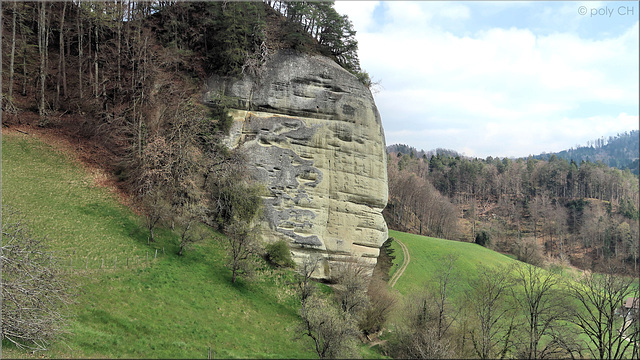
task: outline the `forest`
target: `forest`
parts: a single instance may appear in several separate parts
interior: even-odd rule
[[[261,189],[248,178],[242,153],[224,148],[220,140],[228,131],[231,119],[226,113],[233,100],[220,95],[218,104],[206,105],[201,103],[202,80],[213,74],[234,77],[258,73],[269,55],[282,48],[292,48],[302,52],[323,54],[331,57],[366,83],[368,75],[360,69],[354,30],[348,18],[337,13],[330,2],[295,3],[279,1],[257,2],[103,1],[45,2],[16,2],[3,4],[3,82],[3,125],[28,124],[57,131],[107,150],[107,154],[91,159],[118,176],[120,189],[134,196],[137,206],[147,219],[150,241],[154,241],[154,228],[164,221],[186,225],[198,219],[221,230],[234,219],[244,224],[256,215],[260,202],[255,200]]]
[[[610,167],[600,161],[569,161],[553,154],[546,160],[535,159],[532,155],[528,159],[492,158],[482,159],[465,157],[453,151],[420,152],[406,145],[393,145],[390,149],[388,165],[390,201],[385,212],[390,227],[414,233],[480,243],[500,251],[510,253],[527,262],[539,263],[547,257],[588,270],[605,259],[613,259],[627,266],[627,270],[636,272],[638,268],[638,177],[629,171]]]

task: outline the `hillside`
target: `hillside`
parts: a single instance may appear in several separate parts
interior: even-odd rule
[[[587,270],[599,264],[613,259],[629,272],[638,272],[638,223],[640,203],[638,177],[627,171],[611,168],[600,162],[571,162],[553,155],[549,160],[523,159],[475,159],[438,153],[430,158],[416,156],[411,150],[408,156],[400,152],[389,154],[388,169],[390,199],[384,214],[391,229],[424,235],[471,242],[477,241],[502,252],[508,252],[520,258],[529,248],[541,258],[553,258]]]
[[[277,350],[277,344],[291,343],[289,328],[298,322],[295,300],[286,290],[285,281],[291,274],[266,269],[260,281],[251,284],[250,294],[246,283],[230,284],[228,271],[224,266],[225,253],[217,241],[208,241],[187,252],[184,257],[177,257],[177,235],[168,230],[161,231],[155,244],[150,249],[146,244],[146,236],[140,228],[141,219],[129,209],[118,203],[118,199],[107,188],[95,186],[100,178],[85,170],[74,158],[73,154],[40,141],[35,137],[3,130],[2,145],[3,206],[8,205],[21,211],[31,222],[35,233],[48,238],[50,244],[71,276],[76,279],[81,295],[70,309],[69,330],[65,343],[57,343],[47,357],[167,358],[188,357],[205,357],[210,345],[218,357],[312,357],[303,340]],[[5,356],[21,355],[5,342],[3,348]],[[224,235],[212,231],[209,236],[216,238]],[[155,259],[155,249],[161,254]]]
[[[623,170],[627,169],[635,175],[639,174],[638,164],[640,153],[640,133],[637,129],[606,139],[602,138],[588,142],[586,146],[579,145],[574,148],[553,153],[544,153],[533,157],[536,159],[547,160],[554,155],[559,158],[577,163],[586,162],[601,162],[610,167],[614,167]]]
[[[599,351],[606,353],[606,358],[633,358],[634,347],[618,333],[619,329],[632,336],[639,336],[638,329],[614,313],[615,304],[610,312],[590,302],[619,304],[620,299],[638,295],[638,278],[620,278],[616,275],[591,273],[555,264],[542,268],[523,263],[478,245],[416,235],[391,230],[393,252],[401,253],[398,240],[407,248],[410,260],[395,287],[402,296],[401,305],[394,317],[389,332],[383,336],[388,342],[385,348],[395,357],[451,358],[530,358],[532,352],[553,352],[561,357],[596,358]],[[602,345],[597,336],[587,330],[595,328],[608,316],[616,325],[606,335],[610,340],[609,345]],[[578,313],[589,321],[577,327],[575,317]],[[535,334],[538,338],[532,343],[530,334]],[[589,313],[584,310],[584,304],[589,304]],[[585,295],[590,298],[584,303]]]
[[[68,310],[68,335],[41,356],[55,358],[199,358],[206,357],[210,346],[215,358],[313,358],[315,354],[308,338],[300,338],[294,330],[300,321],[291,270],[277,270],[262,262],[253,280],[242,280],[232,285],[222,240],[225,235],[206,229],[208,239],[187,250],[184,256],[177,256],[179,234],[167,228],[159,229],[155,244],[147,245],[147,234],[141,227],[144,220],[122,204],[116,188],[105,186],[105,175],[81,162],[65,141],[52,142],[53,138],[44,134],[25,134],[3,129],[2,146],[3,205],[19,210],[28,219],[35,234],[46,238],[64,269],[78,287],[80,295]],[[8,357],[23,357],[28,355],[7,342],[3,342],[3,356]],[[370,357],[379,356],[363,347],[363,355]]]
[[[305,358],[318,356],[310,337],[300,338],[301,313],[294,272],[267,265],[268,251],[259,240],[261,215],[269,215],[261,200],[281,188],[258,182],[256,164],[243,150],[226,147],[235,113],[254,109],[222,91],[212,92],[211,78],[236,81],[266,73],[268,61],[279,65],[285,55],[303,78],[306,72],[329,70],[345,82],[338,86],[319,76],[320,86],[309,86],[327,109],[339,106],[329,91],[347,93],[338,87],[359,90],[350,96],[369,95],[366,73],[359,68],[352,22],[335,11],[330,3],[238,2],[41,2],[16,2],[2,7],[3,45],[3,82],[3,203],[20,212],[38,237],[46,237],[65,274],[79,286],[75,304],[70,306],[66,338],[55,338],[51,350],[37,356],[52,357],[134,357],[147,358],[204,357],[210,347],[214,356],[242,358]],[[300,158],[292,155],[293,181],[303,183],[294,201],[305,198],[317,171]],[[380,355],[359,344],[354,330],[343,338],[359,352],[374,359]],[[319,112],[313,96],[306,96],[297,104],[300,115]],[[381,190],[377,216],[381,225],[374,245],[387,239],[381,212],[387,197]],[[373,104],[367,106],[366,121],[375,126],[378,137],[382,137],[381,122]],[[291,136],[296,142],[321,128],[315,124],[307,131],[293,129]],[[313,284],[323,290],[317,298],[334,307],[331,288]],[[281,121],[285,112],[268,102],[274,97],[267,93],[264,105]],[[26,356],[9,343],[3,327],[5,355]],[[339,103],[345,119],[353,120],[358,109]],[[372,138],[378,145],[379,168],[385,169],[384,144]],[[281,124],[275,123],[273,134],[264,134],[263,141],[281,135]],[[377,246],[363,246],[370,254],[370,268],[374,266]],[[288,85],[292,96],[299,95],[297,78]],[[377,171],[380,189],[387,189],[384,172]],[[290,78],[287,71],[282,79],[269,79],[278,84]],[[315,272],[329,274],[329,267],[325,264]],[[339,154],[332,152],[325,164],[330,164]],[[344,128],[336,141],[346,140]],[[317,225],[321,232],[330,221]],[[284,232],[294,233],[289,222]],[[328,181],[317,188],[326,191]],[[273,173],[283,164],[274,164]],[[339,163],[332,168],[342,171]]]
[[[294,251],[295,260],[300,263],[312,245],[330,264],[315,273],[315,278],[326,278],[337,261],[326,252],[338,252],[356,256],[365,254],[372,269],[387,232],[381,212],[386,203],[386,168],[382,125],[368,86],[368,76],[359,66],[354,27],[346,16],[339,15],[330,3],[249,2],[104,2],[26,2],[3,7],[3,28],[8,37],[3,37],[3,52],[12,55],[3,59],[4,126],[27,124],[56,131],[79,143],[90,144],[102,150],[97,162],[109,173],[117,176],[117,186],[127,194],[147,220],[152,242],[156,223],[188,222],[196,218],[225,234],[233,224],[262,227],[263,240],[274,241],[282,237]],[[297,204],[314,198],[314,204],[285,217],[291,199]],[[345,152],[365,155],[367,160],[361,164],[334,151],[334,142]],[[342,196],[342,182],[362,184],[352,196]],[[353,232],[363,232],[361,244],[341,244]],[[337,206],[344,214],[330,211],[326,198],[346,203]],[[363,176],[349,169],[370,166]],[[351,218],[344,224],[323,217]],[[333,120],[342,121],[346,128],[332,128]],[[319,138],[326,138],[327,146],[316,146]],[[291,182],[282,189],[282,180]]]
[[[390,237],[402,241],[407,247],[411,255],[411,261],[404,273],[399,279],[395,287],[401,294],[406,295],[421,290],[433,274],[437,272],[438,262],[451,255],[459,257],[456,263],[456,277],[461,280],[470,278],[475,274],[478,265],[482,265],[492,267],[500,265],[513,264],[518,262],[512,258],[475,244],[435,238],[417,235],[390,230]],[[466,286],[456,290],[455,297],[462,296]],[[394,243],[395,253],[401,254],[399,246]],[[404,261],[399,258],[399,262]]]

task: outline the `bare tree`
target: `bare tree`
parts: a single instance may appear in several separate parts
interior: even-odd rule
[[[438,269],[431,285],[434,303],[437,309],[437,337],[439,341],[443,338],[454,321],[456,316],[455,313],[452,313],[450,308],[451,304],[450,294],[451,288],[457,285],[454,275],[454,266],[458,258],[457,255],[450,254],[441,261],[440,268]]]
[[[530,202],[529,207],[530,217],[533,225],[534,233],[534,239],[540,238],[544,238],[544,232],[548,219],[546,215],[551,212],[551,201],[548,195],[545,192],[544,194],[537,196]],[[542,226],[538,226],[538,224],[541,220],[543,222]]]
[[[468,295],[471,314],[478,326],[471,331],[471,338],[475,352],[480,359],[487,359],[504,358],[511,347],[511,338],[515,324],[514,320],[513,307],[508,304],[508,300],[512,284],[509,278],[512,267],[508,266],[491,267],[479,266],[476,277],[472,278],[473,285]]]
[[[367,274],[367,268],[355,259],[351,261],[345,262],[338,266],[332,278],[337,283],[334,287],[334,292],[336,300],[343,312],[347,312],[356,319],[359,320],[362,314],[370,305],[367,293],[368,282],[369,278]]]
[[[193,204],[187,204],[178,208],[178,213],[175,219],[180,229],[180,242],[178,255],[182,256],[185,249],[188,249],[192,244],[204,240],[206,236],[204,232],[199,229],[197,225],[201,220],[204,212],[200,206]]]
[[[310,256],[306,257],[298,267],[297,282],[297,287],[298,295],[303,306],[308,298],[315,292],[315,286],[311,280],[314,272],[317,270],[320,264],[321,260],[320,256]]]
[[[380,331],[385,324],[389,316],[397,304],[397,298],[387,290],[387,283],[382,280],[373,278],[370,283],[367,294],[369,298],[369,302],[370,306],[366,309],[359,323],[360,329],[367,335]]]
[[[603,359],[620,359],[628,356],[627,351],[634,343],[628,339],[628,335],[634,331],[632,317],[627,318],[626,314],[620,311],[625,300],[629,297],[638,298],[638,288],[633,286],[637,279],[616,275],[617,271],[613,265],[607,265],[603,273],[585,273],[579,281],[566,283],[571,298],[575,299],[578,305],[572,312],[571,321],[579,327],[589,340],[588,349],[592,358]]]
[[[252,268],[251,264],[252,256],[257,253],[258,247],[256,229],[248,223],[244,221],[236,221],[225,229],[226,237],[229,246],[228,251],[229,259],[228,266],[232,272],[232,283],[235,283],[238,275],[247,275],[251,274]]]
[[[523,335],[514,339],[518,351],[516,355],[520,358],[533,359],[545,358],[558,355],[567,356],[563,344],[567,342],[561,338],[566,329],[562,327],[561,320],[566,320],[567,307],[561,292],[560,286],[561,280],[557,273],[527,264],[516,267],[513,273],[513,280],[517,288],[513,296],[517,310],[523,314]]]
[[[403,316],[403,322],[394,328],[394,335],[388,344],[391,355],[395,358],[452,358],[456,356],[448,336],[450,328],[456,318],[457,312],[452,310],[452,305],[450,296],[452,287],[457,286],[455,279],[454,266],[458,256],[450,255],[441,261],[431,282],[427,284],[421,293],[415,294],[407,299]]]
[[[515,254],[518,260],[535,266],[541,266],[544,262],[542,254],[542,250],[540,245],[535,239],[531,238],[521,238],[515,240],[512,245],[512,250]]]
[[[48,40],[48,19],[46,15],[47,2],[44,1],[39,4],[38,17],[38,45],[40,62],[39,79],[39,85],[40,89],[38,111],[40,118],[40,124],[46,124],[45,115],[46,111],[45,106],[45,82],[47,74]]]
[[[64,26],[67,4],[65,1],[63,4],[63,8],[60,20],[59,35],[59,50],[58,73],[56,87],[56,98],[55,103],[58,108],[60,101],[60,89],[62,84],[63,91],[65,96],[67,95],[66,74],[66,65],[64,49],[64,38],[65,28]]]
[[[16,38],[17,16],[18,11],[17,8],[17,2],[14,2],[12,11],[13,15],[12,18],[12,27],[11,48],[10,57],[9,76],[8,101],[13,101],[14,74],[15,51],[16,45]]]
[[[141,173],[139,177],[138,191],[145,214],[145,224],[150,233],[149,242],[155,242],[154,230],[162,220],[168,216],[170,208],[170,190],[172,161],[170,156],[171,152],[171,143],[166,141],[164,137],[158,136],[154,136],[145,147],[141,161]]]
[[[629,317],[628,320],[631,321],[631,326],[628,330],[627,337],[633,344],[632,354],[631,359],[640,359],[640,309],[636,308],[636,310],[630,312],[627,316]],[[636,297],[636,301],[640,301],[640,294],[638,291],[637,287],[635,297]]]
[[[341,311],[337,306],[321,296],[314,294],[307,298],[301,307],[300,315],[303,321],[301,334],[309,337],[313,340],[316,353],[321,359],[330,358],[353,358],[357,356],[356,345],[356,337],[359,333],[356,322],[349,313]]]
[[[445,341],[438,341],[435,328],[426,328],[416,332],[403,327],[399,327],[395,329],[396,335],[393,342],[390,343],[390,352],[393,358],[418,359],[438,359],[455,358],[450,345]]]
[[[402,322],[396,324],[387,345],[390,355],[394,358],[415,358],[420,359],[441,358],[456,358],[450,343],[446,338],[439,339],[437,326],[438,320],[438,310],[429,294],[424,292],[419,294],[414,294],[408,297],[405,303],[402,315]]]
[[[340,306],[316,293],[316,287],[311,277],[321,264],[322,259],[317,256],[309,256],[304,259],[298,268],[297,282],[298,294],[301,304],[300,313],[302,320],[300,334],[310,337],[313,341],[315,351],[320,358],[340,358],[353,357],[358,354],[355,351],[355,337],[358,333],[356,319],[348,312],[342,310]]]
[[[65,317],[62,307],[71,302],[71,284],[63,278],[50,251],[44,241],[32,235],[27,225],[19,213],[2,205],[2,246],[0,252],[0,262],[2,273],[2,317],[1,330],[2,340],[6,339],[19,347],[35,351],[46,350],[50,342],[58,338],[64,333]]]
[[[169,213],[170,205],[166,199],[165,190],[158,188],[145,192],[142,198],[142,206],[145,212],[144,225],[149,232],[148,243],[155,242],[155,230],[162,220],[166,218]]]

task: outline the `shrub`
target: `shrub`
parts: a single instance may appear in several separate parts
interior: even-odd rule
[[[542,266],[544,262],[541,246],[533,239],[529,238],[525,239],[524,238],[514,242],[512,247],[512,251],[516,256],[517,260],[536,266]]]
[[[489,233],[485,230],[481,230],[476,234],[475,239],[475,243],[480,245],[484,247],[488,247],[491,241],[491,237]]]
[[[365,311],[362,318],[359,323],[359,326],[365,335],[376,333],[382,329],[386,322],[397,301],[397,299],[388,291],[386,282],[379,279],[372,279],[368,290],[369,306]]]
[[[292,258],[291,253],[288,246],[284,240],[279,240],[275,242],[266,246],[267,255],[267,261],[276,266],[285,267],[289,267],[294,268],[295,264]]]
[[[2,206],[2,245],[0,249],[0,263],[2,267],[2,314],[0,330],[1,339],[14,343],[17,347],[37,351],[46,350],[51,342],[57,340],[65,333],[66,321],[65,309],[67,304],[72,302],[72,286],[64,277],[44,239],[34,236],[20,213],[6,206]]]

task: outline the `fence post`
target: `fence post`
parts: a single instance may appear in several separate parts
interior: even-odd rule
[[[208,352],[208,358],[209,360],[212,359],[211,347],[209,347]]]
[[[163,255],[165,255],[165,249],[163,246]]]
[[[156,248],[154,258],[155,260],[157,257],[158,248],[157,250]]]

